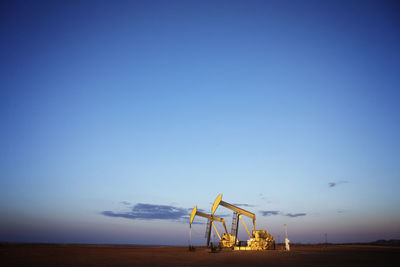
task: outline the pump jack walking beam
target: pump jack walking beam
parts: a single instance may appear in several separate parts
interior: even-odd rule
[[[253,220],[254,230],[256,230],[256,226],[255,219],[256,221],[255,214],[251,212],[250,212],[231,204],[224,201],[222,201],[222,194],[219,194],[213,204],[212,209],[211,215],[213,215],[218,207],[220,205],[232,210],[238,214],[238,216],[241,220],[250,238],[252,237],[245,224],[241,216],[242,215],[244,215],[251,218]],[[237,234],[238,230],[236,233],[236,240],[237,238]]]
[[[221,237],[214,223],[214,219],[216,221],[222,222],[223,226],[225,230],[225,233],[228,233],[224,219],[216,216],[197,211],[197,206],[195,206],[192,211],[191,213],[190,220],[190,227],[193,222],[194,218],[196,215],[199,216],[206,218],[210,220],[210,225],[208,231],[207,242],[207,246],[209,246],[211,230],[211,225],[215,227],[214,228],[220,240],[221,240]]]
[[[255,215],[254,213],[250,212],[238,207],[224,201],[222,201],[222,194],[219,194],[215,201],[213,205],[211,214],[213,215],[218,207],[220,205],[232,210],[236,212],[240,215],[244,215],[248,217],[252,218],[253,222],[254,228],[256,231],[256,227],[255,220],[256,220]]]
[[[197,211],[196,214],[196,215],[209,219],[211,221],[215,221],[213,220],[217,221],[222,222],[225,232],[228,233],[226,226],[225,221],[224,219],[216,216],[207,214]]]

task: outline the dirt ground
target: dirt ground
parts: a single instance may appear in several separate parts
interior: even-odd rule
[[[362,245],[300,246],[294,246],[290,252],[281,250],[255,251],[240,251],[224,250],[217,253],[211,253],[209,249],[203,248],[197,248],[195,252],[190,252],[187,247],[151,247],[129,246],[82,245],[0,244],[0,266],[130,266],[238,266],[390,266],[400,266],[400,248]]]

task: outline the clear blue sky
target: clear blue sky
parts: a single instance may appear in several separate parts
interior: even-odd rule
[[[226,202],[250,205],[245,208],[257,214],[257,228],[266,229],[276,237],[283,236],[283,224],[288,224],[289,238],[294,242],[323,242],[325,232],[331,242],[372,241],[378,239],[400,238],[400,31],[400,7],[397,1],[2,1],[0,5],[0,241],[38,242],[124,243],[186,245],[188,237],[187,215],[195,204],[207,212],[220,192]],[[196,217],[193,232],[194,244],[204,244],[205,220]],[[229,226],[231,211],[219,207],[216,214],[225,216]],[[246,240],[242,226],[240,238]]]

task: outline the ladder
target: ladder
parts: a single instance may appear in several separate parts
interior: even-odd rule
[[[231,229],[231,234],[235,236],[236,237],[237,237],[238,225],[238,214],[237,212],[233,212],[232,224]]]

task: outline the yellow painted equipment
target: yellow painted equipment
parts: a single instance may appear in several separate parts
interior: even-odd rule
[[[220,247],[226,248],[230,248],[234,246],[235,242],[235,237],[228,233],[224,219],[213,215],[204,213],[197,210],[197,206],[195,206],[192,211],[190,217],[190,225],[192,224],[194,219],[196,215],[202,217],[207,218],[210,222],[210,227],[211,228],[211,224],[213,226],[215,231],[217,234],[220,241]],[[213,221],[217,221],[222,222],[223,226],[226,232],[222,234],[222,238],[218,231]],[[209,230],[207,238],[207,246],[209,246],[210,241],[210,237],[211,229]]]
[[[231,233],[230,237],[234,237],[232,244],[235,244],[234,249],[237,250],[266,250],[270,248],[274,247],[275,243],[273,236],[269,234],[266,230],[256,230],[256,221],[255,214],[251,212],[245,210],[229,203],[222,201],[222,194],[219,194],[213,204],[212,209],[211,215],[212,217],[219,205],[227,208],[232,210],[237,213],[237,217],[241,220],[250,238],[247,242],[247,246],[238,246],[237,236],[238,230],[238,226],[239,222],[237,219],[236,226],[236,233]],[[251,218],[253,222],[254,229],[251,235],[248,229],[241,216],[244,215]]]
[[[237,241],[235,236],[231,234],[227,233],[223,233],[220,242],[220,247],[223,248],[233,248],[235,244],[235,239],[237,245]]]
[[[208,219],[210,223],[208,228],[207,245],[209,247],[211,228],[213,225],[220,241],[219,246],[222,248],[232,248],[235,250],[266,250],[271,248],[275,248],[275,242],[274,237],[265,230],[256,230],[256,219],[255,214],[222,200],[222,194],[220,193],[212,205],[211,214],[208,214],[198,211],[196,205],[193,209],[190,216],[190,227],[193,222],[195,216],[197,215]],[[220,205],[233,211],[234,213],[232,232],[228,233],[224,219],[214,215],[215,212]],[[246,242],[238,242],[237,237],[239,222],[240,219],[249,236],[249,240]],[[242,215],[246,216],[252,219],[254,230],[250,233],[242,217]],[[214,223],[214,221],[222,222],[225,232],[221,237]],[[247,245],[239,245],[244,243]]]
[[[247,242],[247,246],[251,248],[251,250],[266,250],[273,247],[275,243],[274,238],[267,231],[263,230],[254,230],[253,233],[253,238],[252,238]]]

